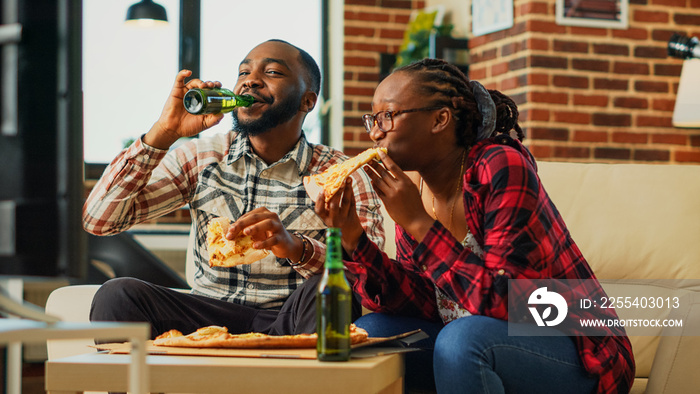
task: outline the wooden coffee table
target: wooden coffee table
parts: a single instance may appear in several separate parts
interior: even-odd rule
[[[359,394],[364,393],[399,394],[403,393],[403,356],[399,354],[389,354],[340,362],[321,362],[314,359],[298,359],[231,357],[158,355],[148,355],[146,361],[149,378],[149,391],[159,393],[177,392],[182,393],[229,393],[233,392],[256,393],[344,393]],[[130,356],[123,354],[93,353],[46,361],[45,388],[50,393],[94,391],[127,391]]]

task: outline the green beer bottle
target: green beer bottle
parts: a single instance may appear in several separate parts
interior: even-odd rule
[[[204,89],[196,88],[188,90],[183,99],[183,103],[186,110],[190,113],[199,115],[203,114],[224,113],[232,111],[235,107],[247,107],[253,104],[255,100],[251,95],[236,95],[231,90],[223,88],[218,88]]]
[[[351,289],[344,272],[344,267],[342,259],[341,232],[339,228],[327,228],[326,233],[327,250],[323,275],[319,285],[317,296],[317,358],[321,361],[347,361],[350,357],[350,347],[351,343],[349,329],[351,321]]]

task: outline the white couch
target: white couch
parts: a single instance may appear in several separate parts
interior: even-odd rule
[[[587,164],[540,162],[539,174],[546,189],[564,218],[576,242],[609,295],[676,296],[684,297],[681,309],[673,312],[678,316],[684,316],[686,325],[700,324],[700,228],[700,166],[684,165],[618,164]],[[632,393],[696,393],[700,385],[700,375],[696,372],[700,366],[700,337],[691,335],[668,335],[659,328],[656,336],[630,336],[636,363],[636,377]],[[652,281],[656,279],[673,279],[678,288],[667,288],[669,281]],[[659,309],[656,318],[665,318]]]
[[[548,162],[539,162],[539,173],[547,191],[563,216],[573,236],[609,295],[669,296],[676,295],[684,297],[683,309],[675,311],[689,325],[694,322],[700,325],[700,171],[700,166],[683,165],[609,164],[591,164]],[[700,336],[686,335],[667,336],[659,328],[654,336],[631,337],[637,368],[633,393],[685,393],[696,392],[700,386],[700,374],[696,373],[700,366]],[[60,288],[49,297],[46,311],[73,320],[86,320],[89,303],[96,286]],[[49,345],[49,359],[89,351],[85,343],[58,344],[53,341]],[[684,279],[688,281],[669,289],[666,282],[651,283],[655,279]],[[392,219],[385,215],[388,240],[392,240],[394,235]],[[387,253],[395,254],[394,242],[388,241]],[[74,311],[66,315],[65,310]]]

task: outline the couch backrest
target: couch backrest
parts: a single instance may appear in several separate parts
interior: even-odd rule
[[[385,253],[392,258],[395,258],[396,254],[395,231],[395,223],[391,217],[390,217],[385,208],[383,204],[381,207],[381,211],[383,218],[383,225],[385,232],[385,242],[384,249]]]
[[[196,230],[194,224],[190,229],[187,248],[185,270],[186,281],[191,288],[194,288],[195,282],[194,278],[196,270],[194,255],[194,251],[196,242]]]
[[[545,188],[562,215],[574,239],[599,279],[700,279],[700,165],[607,164],[547,162],[538,162],[539,174]]]

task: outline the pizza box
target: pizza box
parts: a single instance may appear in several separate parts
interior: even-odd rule
[[[151,341],[147,341],[146,348],[148,354],[153,355],[207,356],[267,358],[306,359],[316,359],[316,348],[264,348],[259,349],[223,348],[196,348],[156,346]],[[352,346],[352,358],[359,358],[373,357],[393,353],[413,351],[419,349],[409,347],[413,343],[429,336],[420,330],[417,330],[389,337],[370,337],[367,341]],[[94,345],[96,349],[114,354],[129,354],[131,346],[129,342],[123,343],[109,343]]]

